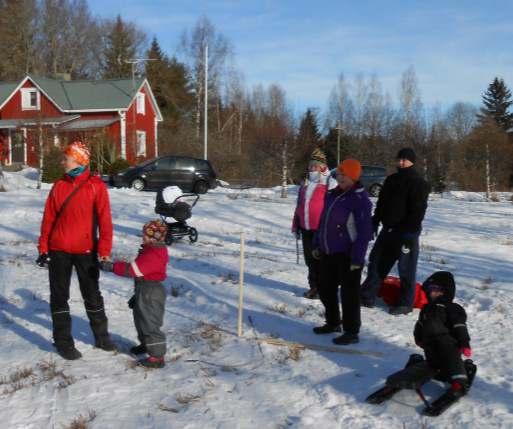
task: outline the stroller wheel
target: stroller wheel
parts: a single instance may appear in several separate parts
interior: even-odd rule
[[[195,243],[197,241],[198,237],[198,233],[196,229],[192,227],[189,230],[189,239],[191,243]]]

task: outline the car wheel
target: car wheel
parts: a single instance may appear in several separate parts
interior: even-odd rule
[[[139,191],[140,191],[144,190],[145,186],[146,186],[144,180],[137,178],[131,182],[131,187],[136,190]]]
[[[208,186],[206,182],[201,180],[201,181],[196,182],[194,186],[194,192],[198,194],[205,194],[208,190]]]
[[[378,197],[382,187],[378,184],[374,184],[370,187],[369,192],[372,197]]]

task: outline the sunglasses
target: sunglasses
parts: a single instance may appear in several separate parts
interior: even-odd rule
[[[429,293],[434,292],[444,292],[444,288],[442,286],[435,284],[431,284],[426,287],[426,288]]]

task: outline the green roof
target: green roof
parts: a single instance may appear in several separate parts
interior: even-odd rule
[[[4,102],[12,93],[16,88],[19,84],[16,82],[0,82],[0,105],[4,103]]]
[[[64,111],[74,110],[79,111],[95,109],[106,110],[114,110],[127,108],[134,97],[136,92],[145,80],[141,78],[136,78],[134,83],[131,79],[117,79],[90,81],[82,80],[70,81],[54,79],[43,77],[27,76],[36,84]],[[16,82],[0,82],[0,105],[4,103],[13,92],[17,88],[21,81]]]
[[[75,110],[80,111],[84,110],[97,109],[105,110],[127,108],[134,97],[136,92],[144,81],[144,79],[140,78],[135,79],[135,86],[132,79],[120,79],[89,81],[81,80],[71,81],[59,80],[41,77],[29,77],[56,103],[64,110]]]

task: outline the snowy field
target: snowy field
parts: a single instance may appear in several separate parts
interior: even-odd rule
[[[93,341],[75,278],[72,283],[71,305],[76,346],[83,354],[81,361],[67,362],[58,357],[52,350],[47,271],[34,265],[40,220],[49,185],[39,192],[27,171],[23,174],[8,174],[10,191],[0,195],[0,428],[65,428],[81,416],[90,420],[89,428],[402,428],[439,427],[476,428],[513,427],[513,367],[510,360],[513,343],[513,204],[505,198],[492,204],[464,194],[435,196],[431,199],[421,243],[418,280],[438,269],[451,270],[457,279],[457,301],[466,308],[478,374],[470,394],[439,418],[420,417],[423,404],[413,392],[401,392],[385,405],[373,406],[363,402],[366,396],[383,382],[386,375],[402,367],[410,353],[421,351],[413,344],[412,329],[419,312],[395,318],[386,314],[386,308],[363,309],[361,342],[350,349],[361,353],[348,354],[294,349],[259,343],[254,339],[276,337],[290,341],[330,346],[332,336],[315,336],[310,329],[323,322],[321,303],[300,297],[306,289],[306,268],[296,264],[295,241],[289,231],[296,196],[292,187],[288,199],[280,199],[278,190],[249,190],[240,192],[221,189],[202,196],[189,223],[199,229],[199,241],[192,246],[186,240],[170,248],[167,309],[164,328],[168,338],[167,366],[162,370],[148,371],[135,366],[126,351],[136,340],[131,314],[126,303],[132,292],[132,281],[102,273],[101,284],[113,338],[123,350],[116,354],[93,349]],[[110,190],[115,230],[113,257],[131,258],[137,253],[141,225],[154,216],[154,193],[140,193],[130,190]],[[245,309],[243,338],[236,335],[240,230],[246,233]],[[444,391],[441,384],[430,383],[424,390],[431,399]]]

